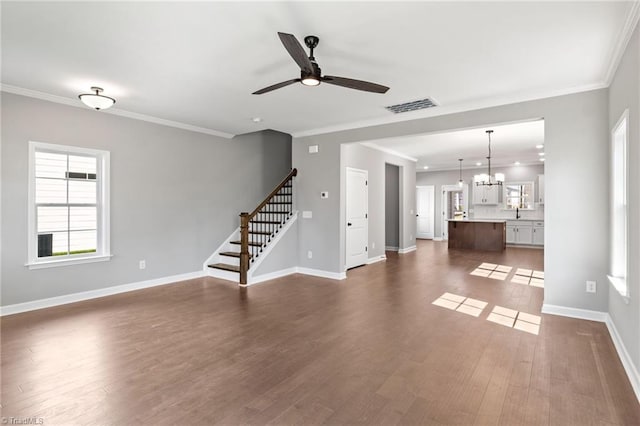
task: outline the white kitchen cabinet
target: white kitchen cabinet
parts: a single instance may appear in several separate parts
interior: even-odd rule
[[[545,192],[544,179],[544,175],[538,175],[538,198],[537,200],[538,204],[544,204]]]
[[[533,229],[533,222],[529,221],[507,221],[507,243],[512,244],[533,245],[533,238],[534,234]]]
[[[544,222],[534,222],[533,225],[533,245],[544,245]]]
[[[499,195],[500,193],[499,186],[495,185],[490,186],[484,185],[477,185],[473,184],[473,204],[478,205],[494,205],[499,204]]]

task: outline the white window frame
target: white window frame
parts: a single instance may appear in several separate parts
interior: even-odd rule
[[[610,267],[611,274],[607,276],[611,284],[622,297],[627,304],[630,296],[628,283],[629,267],[629,253],[628,222],[629,208],[628,204],[629,198],[629,112],[627,108],[623,113],[616,124],[611,131],[611,178],[610,189],[611,193],[610,200],[611,222],[610,226],[611,240]],[[624,276],[614,276],[613,265],[614,260],[613,255],[614,234],[615,198],[614,178],[615,168],[616,134],[624,126],[625,138],[623,146],[624,176],[624,194],[623,194],[625,206],[623,243],[624,249]]]
[[[112,257],[110,249],[110,153],[106,151],[79,147],[30,141],[29,146],[28,195],[28,259],[26,265],[29,269],[37,269],[96,262],[107,261]],[[35,192],[35,155],[36,151],[42,151],[66,154],[90,155],[97,157],[97,245],[95,253],[85,253],[67,256],[60,259],[38,258],[37,245],[37,234]]]

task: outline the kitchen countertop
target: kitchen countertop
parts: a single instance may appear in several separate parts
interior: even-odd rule
[[[461,220],[451,219],[447,219],[447,221],[452,222],[459,222],[480,223],[506,223],[508,219],[465,219]]]

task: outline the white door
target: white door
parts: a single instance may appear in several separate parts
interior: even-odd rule
[[[434,185],[429,186],[418,186],[416,189],[416,197],[417,207],[416,216],[417,222],[417,231],[416,238],[433,239],[434,235],[434,219],[435,207],[434,202],[435,194]]]
[[[365,170],[346,168],[346,269],[366,264],[368,256],[368,172]]]

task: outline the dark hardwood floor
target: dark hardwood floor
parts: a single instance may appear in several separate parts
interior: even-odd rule
[[[485,320],[495,304],[539,316],[543,297],[543,289],[468,275],[483,261],[543,270],[542,250],[509,248],[503,253],[448,251],[445,243],[418,241],[418,251],[403,255],[388,253],[388,260],[349,271],[347,280],[335,281],[296,274],[242,290],[230,283],[204,278],[38,311],[4,317],[1,321],[2,388],[1,405],[3,417],[42,417],[45,424],[334,424],[551,424],[555,425],[640,424],[640,409],[604,324],[543,314],[538,336]],[[445,292],[489,302],[478,318],[430,304]]]

